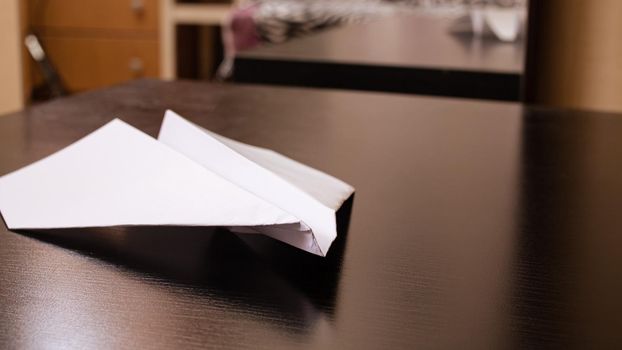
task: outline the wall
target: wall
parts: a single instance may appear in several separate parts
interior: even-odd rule
[[[2,0],[2,9],[0,13],[0,114],[18,110],[22,108],[24,99],[23,95],[22,60],[21,35],[20,20],[20,0]]]
[[[524,92],[526,102],[553,106],[616,112],[622,112],[622,0],[600,0],[596,1],[576,0],[535,0],[529,2],[529,40],[527,54],[526,79]]]

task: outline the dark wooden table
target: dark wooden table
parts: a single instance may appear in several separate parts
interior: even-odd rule
[[[199,124],[230,137],[271,148],[348,181],[357,188],[348,227],[341,225],[340,238],[325,260],[267,240],[249,246],[231,233],[220,230],[151,227],[130,229],[58,230],[51,232],[12,232],[0,227],[0,348],[38,349],[43,348],[260,348],[365,349],[428,348],[473,349],[540,348],[621,348],[622,303],[622,115],[521,107],[517,104],[381,94],[244,86],[224,86],[185,82],[168,83],[146,80],[43,104],[0,119],[0,174],[5,174],[64,147],[117,116],[155,136],[165,109],[170,107]]]
[[[515,43],[504,43],[493,39],[451,34],[448,29],[453,19],[444,17],[425,15],[403,15],[387,17],[328,30],[282,44],[265,46],[239,53],[235,59],[234,80],[241,82],[316,87],[323,87],[461,97],[518,101],[520,80],[523,70],[524,50],[522,41]]]

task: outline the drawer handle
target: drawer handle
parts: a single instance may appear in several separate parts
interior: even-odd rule
[[[132,11],[136,14],[142,14],[144,11],[145,6],[144,5],[144,1],[142,0],[130,0],[130,7]]]
[[[144,67],[143,60],[137,57],[134,57],[130,59],[129,64],[129,70],[135,75],[139,75],[143,73],[144,69]]]

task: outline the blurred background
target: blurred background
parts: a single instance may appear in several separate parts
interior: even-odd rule
[[[0,14],[0,113],[11,112],[37,102],[108,86],[139,78],[184,79],[322,87],[518,101],[576,108],[622,111],[622,70],[618,58],[622,50],[618,42],[621,2],[616,0],[592,2],[576,0],[554,0],[529,3],[525,0],[109,0],[4,0]],[[462,76],[475,73],[480,86]],[[317,62],[330,63],[320,69],[312,64]],[[303,67],[292,65],[303,61],[312,63]],[[448,81],[447,72],[455,74]],[[527,22],[532,28],[527,35]]]

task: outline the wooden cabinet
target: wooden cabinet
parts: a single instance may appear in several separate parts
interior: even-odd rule
[[[212,27],[219,26],[227,16],[234,1],[228,0],[25,0],[28,25],[39,39],[69,92],[76,92],[113,85],[130,79],[146,77],[177,79],[178,67],[185,67],[193,62],[202,64],[213,62],[216,55],[214,38],[193,43],[183,37],[183,31],[175,30],[181,25]],[[25,57],[25,86],[38,86],[43,80],[36,65],[29,57]],[[196,56],[200,52],[200,57],[189,57],[183,49],[194,45],[201,49],[185,50]]]
[[[29,10],[32,24],[37,27],[81,29],[126,30],[151,32],[156,33],[158,28],[158,6],[159,0],[36,0],[31,0],[32,5]]]
[[[46,46],[49,55],[53,60],[67,88],[71,91],[82,91],[111,85],[136,78],[147,77],[158,77],[158,44],[156,40],[127,39],[113,38],[93,38],[44,36],[42,39]]]
[[[158,18],[159,0],[30,0],[28,13],[32,29],[38,36],[50,59],[56,67],[63,82],[70,92],[75,92],[112,85],[135,78],[159,76],[159,53]],[[42,81],[37,69],[32,69],[32,79],[35,85]]]

